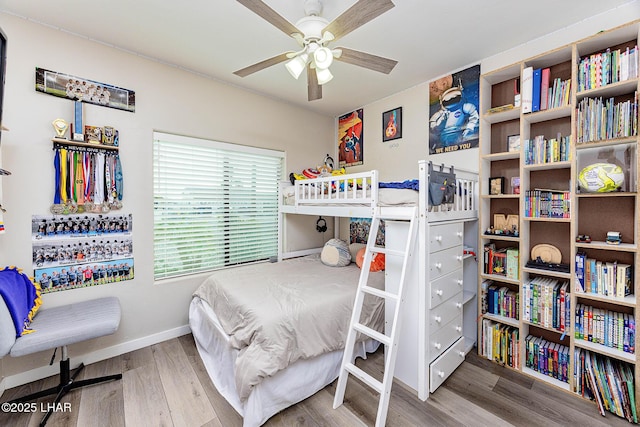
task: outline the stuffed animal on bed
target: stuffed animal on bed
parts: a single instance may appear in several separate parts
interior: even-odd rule
[[[296,180],[310,179],[317,178],[323,176],[334,176],[347,174],[345,168],[341,168],[337,170],[332,170],[328,165],[324,165],[317,168],[308,168],[303,170],[302,173],[290,173],[289,178],[293,186]]]
[[[375,253],[372,255],[372,259],[370,267],[370,272],[376,272],[381,271],[385,269],[385,255],[381,253]],[[367,248],[361,248],[357,253],[355,261],[358,267],[362,268],[363,261],[366,249]]]

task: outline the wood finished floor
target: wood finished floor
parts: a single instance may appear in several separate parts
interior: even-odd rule
[[[62,400],[70,404],[71,411],[55,413],[46,425],[50,427],[149,426],[183,426],[187,427],[214,426],[232,427],[242,425],[242,419],[215,390],[198,355],[191,334],[87,366],[78,379],[119,373],[123,373],[123,380],[87,387],[70,393]],[[386,426],[629,426],[628,422],[611,414],[601,417],[592,403],[470,354],[467,359],[441,387],[424,403],[401,385],[394,384]],[[289,426],[341,426],[374,425],[378,396],[350,376],[345,397],[345,404],[336,410],[331,409],[336,381],[311,397],[271,418],[265,425],[270,427]],[[1,398],[1,402],[56,385],[58,377],[51,377],[5,391]],[[42,412],[18,414],[0,413],[0,426],[38,426]],[[371,374],[381,378],[383,354],[380,350],[365,361],[360,360],[358,364]],[[79,362],[72,359],[72,366]]]

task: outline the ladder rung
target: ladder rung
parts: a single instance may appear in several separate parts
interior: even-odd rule
[[[375,253],[381,253],[387,255],[395,255],[403,257],[405,256],[405,252],[401,250],[395,250],[389,249],[382,247],[374,247],[370,249],[370,250]]]
[[[382,393],[383,389],[382,383],[371,376],[356,366],[352,363],[345,364],[345,370],[354,375],[354,376],[362,381],[370,387],[377,391],[378,393]]]
[[[360,289],[364,292],[378,297],[392,300],[397,301],[400,297],[396,294],[375,288],[368,286],[364,286]]]
[[[391,343],[391,338],[379,332],[360,323],[357,323],[352,327],[356,330],[382,343],[388,347]]]

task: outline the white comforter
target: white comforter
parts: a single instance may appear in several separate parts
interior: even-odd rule
[[[253,386],[299,359],[308,359],[323,353],[344,348],[350,318],[360,271],[354,264],[346,267],[329,267],[322,264],[317,255],[270,264],[259,264],[220,271],[213,274],[196,290],[195,295],[208,302],[215,312],[232,345],[239,350],[235,371],[236,386],[241,400],[246,399]],[[382,332],[384,320],[384,305],[381,299],[367,295],[361,321]],[[384,285],[384,273],[370,273],[369,285],[382,289]]]

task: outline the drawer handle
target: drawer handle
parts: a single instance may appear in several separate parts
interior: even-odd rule
[[[435,268],[440,269],[442,268],[442,264],[440,263],[435,263]]]
[[[459,230],[456,234],[457,237],[462,237],[463,235],[464,234],[460,231]]]
[[[463,256],[461,255],[457,255],[456,258],[458,261],[462,261],[463,260]]]
[[[445,373],[444,371],[440,371],[439,370],[438,375],[440,378],[444,378]]]
[[[462,327],[460,326],[456,326],[455,330],[458,332],[461,332],[462,331]]]
[[[442,241],[442,237],[443,236],[439,235],[435,237],[435,241],[441,242]]]
[[[458,278],[457,283],[458,285],[462,286],[463,284],[463,280],[459,279]]]
[[[434,318],[435,322],[440,323],[441,321],[441,317],[439,316],[435,316]]]
[[[437,350],[441,349],[441,343],[435,343],[434,346]]]
[[[441,296],[443,295],[443,290],[439,289],[435,291],[436,295]]]
[[[462,303],[458,302],[456,304],[456,308],[460,308],[458,309],[462,308]]]
[[[464,351],[459,351],[458,353],[460,357],[464,358],[466,354]]]

